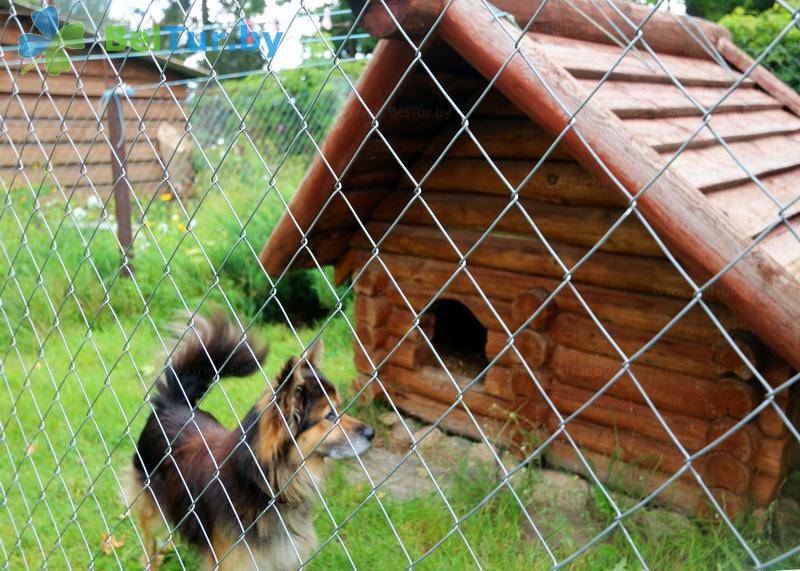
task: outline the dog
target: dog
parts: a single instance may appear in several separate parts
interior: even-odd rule
[[[289,359],[278,376],[274,389],[267,389],[234,431],[227,430],[210,414],[194,407],[217,378],[247,376],[258,370],[266,354],[266,348],[252,349],[226,318],[217,316],[207,321],[201,319],[174,356],[151,401],[153,409],[140,435],[132,462],[130,489],[126,492],[128,502],[140,528],[145,550],[145,568],[155,570],[159,563],[156,535],[164,524],[202,552],[207,568],[232,569],[294,570],[301,566],[317,545],[312,516],[313,498],[324,476],[324,457],[345,458],[367,451],[375,432],[371,427],[347,415],[337,413],[339,403],[335,386],[319,372],[324,349],[321,340],[312,346],[304,359]]]

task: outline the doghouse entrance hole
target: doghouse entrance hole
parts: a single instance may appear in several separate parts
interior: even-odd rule
[[[430,311],[435,317],[432,341],[434,347],[451,373],[474,377],[487,366],[488,362],[486,354],[487,330],[477,319],[467,307],[458,301],[443,299],[432,305]]]

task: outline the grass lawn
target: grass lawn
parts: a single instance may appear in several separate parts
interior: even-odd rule
[[[10,397],[20,395],[3,436],[4,464],[15,468],[2,476],[3,492],[8,495],[0,513],[0,535],[11,568],[38,567],[45,556],[52,568],[83,568],[91,560],[99,568],[135,567],[142,548],[130,520],[125,518],[118,480],[130,459],[135,439],[148,411],[141,404],[154,375],[153,357],[162,353],[157,336],[144,327],[132,337],[130,353],[122,353],[123,337],[114,331],[102,330],[93,336],[97,350],[82,350],[70,374],[70,357],[60,341],[45,345],[46,363],[36,364],[36,352],[21,352],[26,369],[13,359],[3,371]],[[505,562],[512,566],[533,564],[540,555],[521,541],[518,507],[502,495],[465,526],[465,532],[484,563]],[[372,498],[339,533],[350,556],[359,568],[395,568],[405,558],[376,500]],[[418,499],[407,503],[393,502],[381,494],[384,507],[412,557],[418,557],[450,530],[453,521],[439,498]],[[202,405],[230,427],[243,414],[266,386],[259,375],[245,379],[230,380],[207,397]],[[332,528],[350,514],[370,492],[367,486],[345,485],[342,471],[334,469],[324,494],[333,519],[320,507],[317,518],[320,539],[325,539]],[[353,374],[344,328],[335,322],[326,336],[326,373],[346,387]],[[273,341],[265,370],[272,375],[295,349],[288,328],[281,326],[262,327],[258,334]],[[472,559],[461,540],[454,536],[422,567],[455,569],[467,567]],[[350,567],[341,543],[333,541],[324,548],[311,567],[321,569]],[[492,481],[470,483],[451,498],[464,513],[480,500]],[[111,532],[120,547],[103,553],[101,542]],[[195,566],[191,551],[180,550],[180,557],[188,569]],[[178,556],[169,555],[166,568],[180,568]],[[54,383],[61,384],[56,405],[44,415],[56,392]],[[65,329],[65,336],[81,338],[81,330]],[[3,422],[9,420],[9,406],[2,406]],[[20,546],[14,544],[19,532],[24,537]],[[357,416],[375,415],[362,409]],[[25,389],[26,370],[32,373]],[[309,338],[313,332],[309,328],[302,333]]]
[[[45,557],[50,568],[84,568],[91,561],[97,569],[137,568],[142,548],[131,520],[125,517],[119,485],[147,411],[142,404],[163,352],[159,338],[150,327],[142,327],[130,336],[130,351],[124,352],[124,336],[113,328],[99,329],[70,366],[85,331],[73,326],[62,329],[67,343],[55,338],[44,346],[44,359],[37,360],[38,349],[24,346],[7,361],[2,375],[10,400],[3,398],[1,411],[4,424],[2,491],[5,497],[0,510],[0,538],[8,569],[39,567]],[[324,541],[337,524],[347,520],[335,540],[328,542],[309,567],[313,569],[346,569],[351,561],[360,569],[400,569],[420,557],[452,530],[453,518],[437,494],[402,503],[381,492],[369,500],[351,516],[370,494],[369,486],[347,484],[342,465],[333,469],[323,491],[327,510],[318,501],[316,521],[319,538]],[[509,492],[504,490],[467,520],[461,528],[479,562],[487,569],[547,569],[550,561],[543,549],[523,538],[519,506]],[[742,550],[724,528],[697,526],[676,534],[669,543],[656,541],[631,526],[638,548],[652,568],[680,567],[695,568],[749,568]],[[258,375],[245,379],[232,379],[213,391],[201,405],[231,427],[265,388],[263,378]],[[326,373],[346,391],[354,372],[350,360],[349,333],[340,319],[326,329]],[[574,564],[577,569],[638,569],[634,555],[619,530],[608,541],[594,547]],[[444,491],[458,518],[468,514],[496,484],[488,474],[483,479],[472,474],[458,478]],[[473,556],[455,533],[418,566],[425,569],[462,569],[475,567]],[[265,371],[272,375],[296,348],[287,326],[259,326],[257,336],[270,340],[271,348]],[[191,550],[178,544],[178,553],[167,554],[164,569],[195,568],[198,562]],[[523,499],[537,485],[536,472],[532,470],[513,485]],[[355,415],[372,422],[381,409],[376,405],[359,404]],[[110,532],[117,547],[103,550],[103,541]],[[133,330],[136,322],[123,322],[126,336]],[[303,329],[300,335],[308,340],[315,330]],[[750,534],[747,538],[763,547],[765,542]],[[557,514],[539,514],[543,519]]]
[[[252,334],[272,344],[265,371],[271,375],[317,333],[324,320],[308,321],[306,313],[312,305],[320,315],[329,314],[337,299],[325,280],[315,274],[289,277],[279,286],[276,299],[255,257],[282,210],[281,196],[287,199],[302,173],[302,164],[287,163],[277,176],[277,189],[266,193],[271,181],[237,177],[236,160],[248,161],[247,153],[233,154],[216,187],[198,184],[198,195],[181,206],[168,195],[139,196],[142,211],[136,205],[135,281],[119,277],[119,253],[111,230],[96,228],[104,210],[73,201],[68,209],[63,196],[48,190],[35,199],[27,189],[4,190],[4,205],[0,207],[0,420],[0,550],[4,568],[82,568],[137,569],[142,548],[130,518],[125,517],[119,484],[148,411],[145,397],[172,346],[166,331],[178,312],[221,307],[236,314],[246,323],[258,315]],[[453,514],[437,494],[403,503],[378,490],[374,498],[366,485],[347,484],[342,465],[333,469],[316,512],[317,533],[323,542],[338,528],[336,539],[326,543],[309,567],[319,569],[399,569],[420,558],[419,568],[457,570],[474,567],[475,558],[487,569],[546,569],[552,563],[543,549],[523,537],[518,503],[505,489],[459,525],[471,549],[458,534],[449,534],[455,522],[472,511],[495,485],[492,477],[465,473],[445,490]],[[727,528],[697,524],[664,543],[634,528],[634,540],[652,568],[749,568],[747,556]],[[266,388],[262,375],[222,383],[201,404],[230,427]],[[351,333],[341,313],[325,326],[326,373],[347,395],[353,375]],[[631,569],[639,567],[628,543],[618,530],[573,563],[577,569]],[[177,552],[166,555],[166,569],[196,568],[199,560],[179,543]],[[746,522],[741,529],[760,556],[776,550]],[[523,502],[538,483],[533,469],[514,481]],[[356,403],[354,414],[373,423],[382,405]],[[289,313],[294,326],[286,326],[282,311]],[[598,501],[598,518],[609,516]],[[109,533],[114,547],[103,545]]]

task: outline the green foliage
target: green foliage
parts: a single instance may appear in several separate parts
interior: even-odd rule
[[[266,6],[265,0],[217,0],[214,6],[216,14],[220,16],[222,21],[216,22],[218,29],[233,28],[233,37],[230,42],[239,43],[239,26],[244,18],[263,13]],[[262,69],[265,60],[259,51],[227,50],[225,51],[207,51],[205,55],[218,74],[224,74]],[[201,16],[199,20],[186,16],[192,13],[192,8],[197,4],[189,0],[167,0],[163,5],[161,22],[169,24],[176,24],[185,25],[193,32],[193,25],[198,28],[213,25],[210,15],[209,0],[200,0]],[[205,32],[210,45],[210,30]],[[176,56],[181,60],[185,56]]]
[[[714,21],[717,21],[736,10],[743,10],[749,13],[756,13],[770,8],[773,4],[774,0],[685,0],[686,12],[690,15]],[[635,0],[637,3],[651,5],[657,4],[659,0]]]
[[[56,318],[62,324],[96,320],[94,326],[100,329],[113,325],[115,319],[135,319],[145,314],[159,322],[171,321],[177,311],[209,303],[225,306],[229,302],[243,319],[258,316],[262,321],[284,323],[288,317],[296,327],[328,316],[338,299],[318,270],[287,273],[277,284],[276,296],[271,297],[271,284],[256,258],[297,186],[306,164],[298,159],[286,161],[276,174],[271,188],[240,165],[253,157],[232,155],[219,171],[217,185],[211,185],[207,170],[196,177],[196,198],[184,199],[185,212],[169,194],[157,195],[144,216],[134,204],[134,240],[133,263],[136,282],[120,277],[121,254],[111,224],[99,224],[102,207],[71,204],[71,217],[64,218],[64,203],[59,193],[45,189],[38,198],[41,212],[23,224],[36,206],[30,189],[8,190],[19,223],[8,209],[0,217],[0,240],[13,260],[15,284],[0,291],[0,305],[14,324],[26,316],[41,330],[48,331]],[[0,344],[10,341],[11,330],[0,327]],[[141,189],[137,196],[143,208],[148,204]]]
[[[275,125],[257,129],[265,122],[244,112],[256,98],[261,106],[287,101],[275,84],[261,85],[264,76],[228,84],[238,111],[246,116],[249,139],[239,134],[239,121],[229,106],[212,97],[201,98],[193,118],[220,115],[228,130],[217,131],[221,142],[201,138],[210,129],[196,130],[205,154],[196,147],[193,162],[195,168],[194,197],[182,197],[183,207],[169,195],[144,187],[135,189],[133,262],[136,282],[119,277],[120,253],[113,230],[113,216],[99,205],[87,206],[85,196],[76,195],[70,203],[71,216],[66,217],[62,194],[48,188],[37,194],[33,189],[21,188],[6,191],[5,202],[12,204],[18,218],[10,210],[0,211],[0,239],[13,261],[18,288],[7,287],[0,295],[0,302],[14,324],[25,315],[38,327],[48,329],[56,318],[62,323],[95,319],[99,329],[113,324],[115,318],[136,318],[144,313],[160,322],[171,319],[178,310],[195,308],[206,300],[222,305],[231,304],[243,318],[256,316],[263,321],[285,323],[288,318],[296,327],[329,316],[343,290],[331,290],[332,275],[313,270],[286,273],[277,283],[274,294],[257,256],[299,184],[311,156],[293,152],[293,146],[280,150]],[[311,106],[313,93],[331,99],[334,88],[321,68],[287,72],[280,77],[291,94],[297,94],[297,105]],[[309,113],[309,128],[321,142],[343,98],[337,94],[337,107]],[[0,342],[10,340],[11,330],[0,327]],[[18,292],[31,293],[31,300]],[[97,225],[104,216],[106,223]]]
[[[723,17],[735,10],[743,10],[749,12],[759,12],[769,8],[773,5],[773,0],[686,0],[687,13],[696,16],[715,21],[719,20]]]
[[[258,50],[252,51],[238,50],[210,51],[206,52],[206,56],[214,69],[218,75],[224,75],[248,71],[258,71],[264,66],[264,58]]]
[[[604,523],[610,522],[616,514],[613,506],[601,487],[595,484],[592,488],[593,497],[596,511],[601,515],[604,520]]]
[[[208,121],[210,128],[199,136],[204,149],[213,147],[221,140],[227,142],[238,134],[243,119],[250,140],[266,158],[270,167],[277,166],[286,155],[307,157],[316,151],[316,145],[320,145],[351,89],[350,84],[356,82],[364,66],[364,61],[343,63],[340,70],[331,70],[329,65],[312,65],[281,71],[274,75],[256,74],[242,80],[225,82],[225,95],[212,90],[191,103],[195,109],[194,115]]]
[[[737,8],[730,14],[721,19],[719,23],[731,31],[734,42],[753,58],[759,57],[771,43],[791,22],[791,14],[784,8],[776,4],[769,9],[759,14],[748,13],[744,8]],[[796,90],[800,90],[800,31],[795,26],[783,38],[781,42],[772,49],[762,62],[786,83]]]
[[[377,44],[377,39],[371,35],[363,38],[353,37],[349,39],[333,39],[329,41],[333,48],[334,52],[338,54],[340,58],[350,58],[354,57],[358,54],[367,54],[372,53]],[[359,26],[353,27],[353,21],[355,16],[351,13],[334,13],[331,17],[332,28],[325,34],[330,37],[352,36],[361,35],[365,33],[363,29]],[[346,5],[338,1],[334,1],[331,7],[333,11]]]

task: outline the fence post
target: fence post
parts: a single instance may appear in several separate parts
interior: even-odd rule
[[[130,278],[133,274],[133,266],[131,262],[134,253],[131,248],[132,238],[130,188],[124,168],[126,150],[125,139],[123,110],[120,97],[123,88],[115,87],[108,91],[108,100],[107,115],[109,126],[111,146],[111,163],[113,182],[113,192],[117,225],[117,235],[123,254],[122,276]]]

